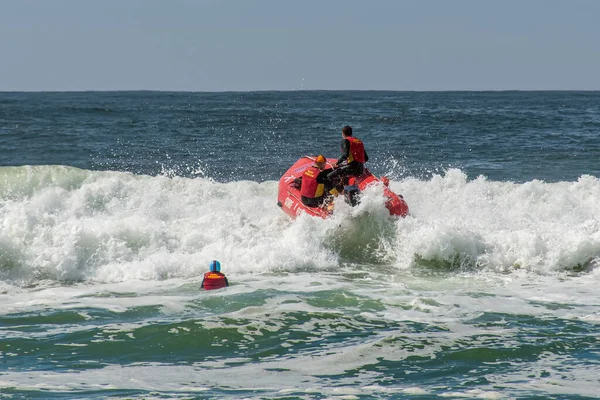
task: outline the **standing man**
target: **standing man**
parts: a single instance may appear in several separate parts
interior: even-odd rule
[[[340,157],[335,165],[336,169],[329,174],[329,178],[334,182],[349,176],[359,176],[363,174],[364,170],[364,163],[368,161],[368,156],[364,148],[363,142],[359,139],[353,136],[352,127],[350,126],[343,126],[342,131],[341,156]]]

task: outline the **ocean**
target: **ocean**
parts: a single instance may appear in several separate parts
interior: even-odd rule
[[[600,399],[600,92],[437,92],[327,91],[194,93],[193,92],[128,92],[0,93],[0,399],[445,399]],[[406,219],[389,217],[379,191],[365,191],[357,208],[339,204],[332,218],[324,220],[303,215],[292,221],[276,204],[278,179],[302,154],[338,157],[342,126],[350,124],[369,152],[368,168],[376,175],[390,177],[390,188],[404,197],[411,210]],[[231,286],[207,292],[198,287],[211,259],[219,260]]]

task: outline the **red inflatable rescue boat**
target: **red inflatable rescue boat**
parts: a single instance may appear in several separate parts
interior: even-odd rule
[[[308,156],[304,156],[297,161],[284,173],[279,182],[278,195],[278,205],[285,213],[294,218],[301,213],[304,212],[312,216],[326,218],[333,213],[333,203],[324,202],[326,203],[319,207],[309,207],[303,204],[301,200],[300,190],[301,184],[299,178],[301,178],[305,170],[314,164],[315,157]],[[344,193],[346,201],[353,205],[356,203],[356,188],[359,192],[371,185],[380,183],[384,185],[384,196],[387,198],[386,205],[391,215],[405,217],[410,209],[400,194],[399,196],[388,188],[388,180],[385,176],[379,179],[372,174],[367,168],[364,168],[364,173],[359,177],[350,178],[354,192],[350,193]],[[338,160],[331,158],[327,158],[326,168],[333,168],[333,164]]]

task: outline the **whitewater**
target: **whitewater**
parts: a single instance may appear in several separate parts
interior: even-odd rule
[[[522,184],[489,181],[481,176],[470,182],[460,170],[452,169],[427,181],[412,179],[391,182],[391,189],[405,196],[410,205],[410,218],[391,220],[381,208],[382,196],[376,188],[364,193],[361,204],[353,210],[338,199],[335,217],[324,221],[306,217],[292,223],[275,205],[277,181],[219,183],[209,179],[135,175],[121,172],[96,172],[61,166],[0,167],[3,196],[1,242],[5,278],[16,284],[35,284],[44,279],[59,282],[120,282],[132,279],[196,278],[213,257],[222,260],[229,273],[238,275],[317,270],[369,264],[398,275],[419,266],[434,271],[504,272],[521,270],[540,275],[592,269],[598,265],[600,250],[600,227],[597,218],[600,213],[600,180],[591,176],[583,176],[575,182],[548,183],[533,181]]]

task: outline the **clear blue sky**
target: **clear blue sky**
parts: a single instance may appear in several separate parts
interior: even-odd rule
[[[184,90],[193,91],[339,89],[411,90],[600,90],[600,0],[363,0],[0,0],[0,91],[39,90]]]

